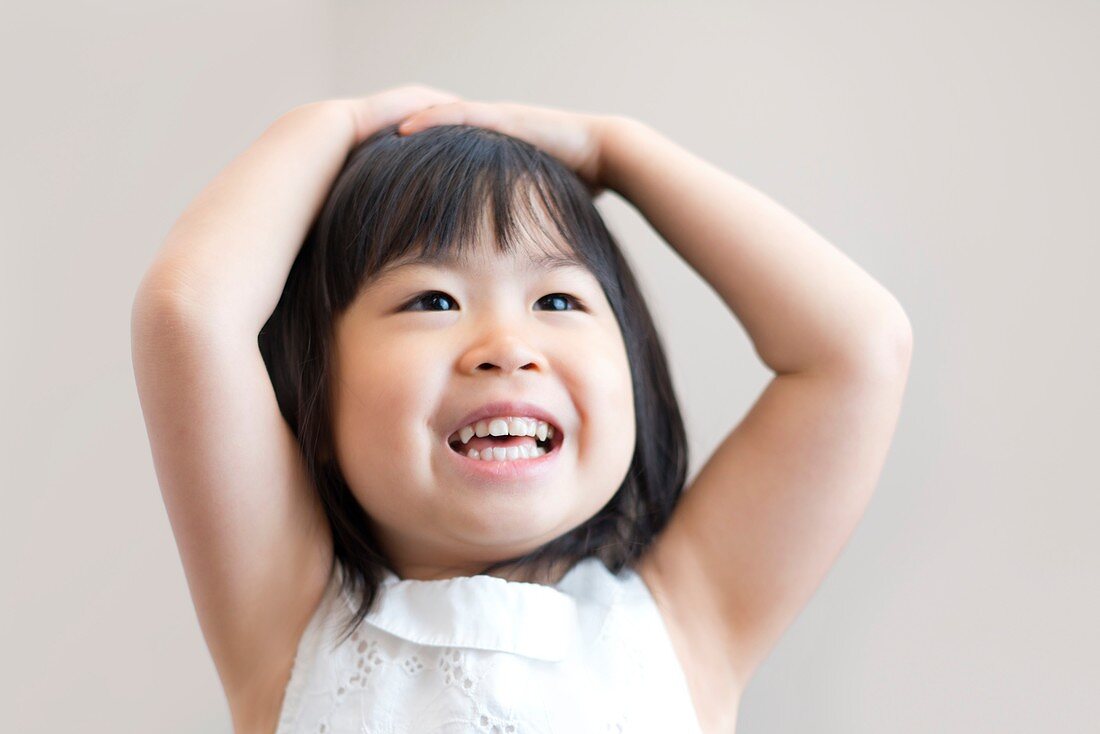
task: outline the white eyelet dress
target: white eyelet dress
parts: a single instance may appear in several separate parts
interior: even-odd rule
[[[388,572],[375,607],[344,643],[333,649],[340,630],[355,608],[351,597],[339,591],[339,566],[300,640],[275,734],[535,734],[613,734],[626,733],[701,734],[685,677],[655,602],[642,578],[627,566],[616,576],[597,558],[589,557],[574,565],[556,585],[516,582],[485,575],[438,580],[402,580]]]

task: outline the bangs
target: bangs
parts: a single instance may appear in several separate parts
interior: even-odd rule
[[[461,124],[432,127],[406,137],[397,135],[395,125],[380,131],[354,149],[328,203],[336,213],[331,235],[326,239],[334,250],[328,260],[338,309],[350,298],[388,272],[403,264],[462,264],[470,261],[471,250],[487,241],[494,243],[498,252],[507,255],[527,252],[534,266],[551,268],[571,265],[594,271],[603,245],[602,224],[591,202],[591,195],[575,175],[547,161],[547,155],[524,142],[486,129]]]

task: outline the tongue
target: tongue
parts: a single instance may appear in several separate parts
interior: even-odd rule
[[[524,436],[476,437],[475,435],[467,444],[460,446],[462,453],[466,453],[473,449],[477,449],[480,454],[484,449],[496,446],[500,447],[519,446],[526,445],[532,448],[536,448],[536,437]]]

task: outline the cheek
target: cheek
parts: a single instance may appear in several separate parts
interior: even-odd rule
[[[624,459],[628,465],[633,453],[636,431],[632,380],[625,350],[611,338],[605,337],[601,343],[581,352],[586,358],[576,366],[575,382],[582,427],[588,439],[588,451],[596,462],[609,462],[617,473]]]
[[[352,482],[352,475],[388,477],[407,470],[405,457],[422,455],[429,438],[424,423],[431,412],[431,402],[439,372],[432,360],[408,351],[374,350],[361,349],[341,362],[335,413],[336,438],[348,482]]]
[[[583,352],[586,356],[586,367],[590,375],[591,389],[599,391],[599,402],[605,410],[611,411],[618,421],[627,421],[633,424],[633,391],[630,367],[621,334],[616,328],[602,335],[598,343],[590,344],[588,349]]]

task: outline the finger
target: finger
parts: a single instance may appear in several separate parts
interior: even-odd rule
[[[392,94],[375,97],[374,113],[378,126],[383,126],[395,123],[418,111],[434,106],[454,103],[460,100],[456,95],[426,87],[414,86],[397,89]]]
[[[414,112],[399,125],[398,130],[399,134],[408,135],[432,126],[455,124],[462,124],[495,129],[505,133],[507,128],[506,117],[498,106],[486,103],[465,101],[452,101]]]
[[[423,85],[412,85],[399,89],[395,99],[397,104],[406,106],[411,111],[433,105],[446,104],[462,100],[458,95],[431,87]]]
[[[367,97],[343,99],[351,109],[356,131],[356,140],[362,140],[377,129],[396,123],[414,113],[434,105],[453,103],[461,99],[457,95],[422,85],[411,85],[392,89]]]

